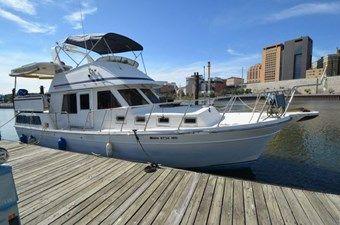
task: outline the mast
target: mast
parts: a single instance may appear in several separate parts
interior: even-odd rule
[[[207,70],[208,74],[208,89],[209,103],[210,105],[210,96],[211,86],[210,88],[211,84],[211,77],[210,79],[211,65],[209,60],[208,62],[207,68],[208,72]]]

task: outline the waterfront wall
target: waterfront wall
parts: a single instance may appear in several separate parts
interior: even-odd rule
[[[259,83],[254,83],[246,84],[246,89],[251,89],[253,93],[259,93],[259,92],[267,90],[267,91],[272,90],[289,89],[296,85],[315,84],[317,83],[317,78],[314,78],[310,79],[301,79],[289,80],[273,82]],[[340,94],[340,76],[336,76],[332,77],[327,77],[327,79],[325,87],[325,92],[323,87],[319,85],[320,86],[303,87],[298,89],[298,92],[302,94]]]

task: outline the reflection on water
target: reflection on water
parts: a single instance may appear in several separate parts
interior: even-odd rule
[[[329,192],[340,194],[340,101],[300,101],[293,102],[292,108],[303,107],[313,110],[320,110],[320,116],[312,120],[292,124],[284,129],[269,143],[266,150],[256,163],[252,166],[251,170],[229,171],[224,171],[221,175],[238,177],[246,179],[256,180],[262,182],[303,188],[313,190]],[[14,121],[1,129],[3,138],[13,140],[18,140],[13,127]],[[0,109],[0,124],[1,124],[13,117],[13,110],[9,109]]]

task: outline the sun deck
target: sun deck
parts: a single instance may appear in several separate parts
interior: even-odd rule
[[[145,224],[296,224],[335,224],[339,223],[340,196],[331,194],[278,186],[249,181],[192,172],[168,168],[162,168],[154,173],[145,173],[143,164],[49,149],[33,145],[20,144],[16,142],[0,141],[0,146],[9,150],[10,156],[9,164],[13,166],[14,172],[14,177],[19,197],[19,206],[20,216],[23,224]]]

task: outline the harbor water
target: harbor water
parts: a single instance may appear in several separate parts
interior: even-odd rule
[[[292,124],[282,130],[268,145],[266,150],[256,163],[254,163],[249,171],[227,171],[219,172],[220,175],[233,176],[252,180],[256,180],[260,182],[307,189],[315,191],[322,191],[330,193],[340,194],[340,101],[316,100],[297,99],[293,102],[292,107],[302,107],[320,111],[320,116],[312,120]],[[13,120],[1,129],[2,139],[17,140],[18,138],[13,127],[14,122]],[[14,114],[12,109],[0,109],[0,125],[13,118]]]

